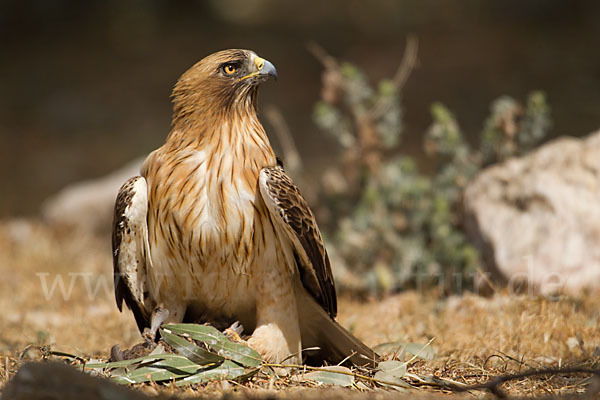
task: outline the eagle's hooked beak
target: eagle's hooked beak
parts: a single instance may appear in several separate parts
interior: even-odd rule
[[[254,77],[264,77],[265,79],[269,77],[273,77],[276,81],[278,77],[277,71],[274,65],[270,62],[258,56],[255,56],[254,61],[254,65],[256,69],[255,71],[239,79],[241,81]]]

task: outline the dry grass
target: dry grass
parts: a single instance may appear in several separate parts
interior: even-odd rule
[[[526,296],[512,297],[505,293],[499,293],[489,298],[468,295],[440,299],[433,290],[425,293],[407,292],[378,301],[360,302],[345,298],[341,300],[339,321],[370,345],[392,341],[427,343],[432,337],[436,355],[433,361],[415,361],[408,372],[424,375],[433,375],[468,384],[484,382],[493,376],[532,369],[575,365],[598,368],[600,364],[600,297],[592,294],[579,298],[563,298],[558,301]],[[40,351],[28,345],[50,345],[52,349],[87,357],[106,358],[112,345],[119,342],[123,348],[139,341],[139,336],[130,312],[118,313],[112,293],[110,244],[108,236],[102,239],[51,229],[37,222],[21,220],[6,220],[0,226],[0,309],[0,391],[24,360],[40,359]],[[142,390],[152,393],[174,393],[190,395],[210,395],[235,392],[241,395],[262,397],[276,392],[290,398],[314,394],[305,390],[319,390],[318,396],[327,398],[342,395],[349,398],[363,396],[357,389],[307,389],[282,382],[252,382],[242,387],[238,384],[213,382],[202,388],[177,389],[160,385],[145,385]],[[584,392],[588,380],[585,375],[573,374],[569,376],[552,376],[525,378],[506,383],[501,387],[510,394],[522,396]],[[49,273],[45,278],[49,287],[57,275],[62,276],[67,290],[73,278],[72,294],[63,299],[59,289],[47,299],[44,294],[40,273]],[[96,296],[91,299],[85,284],[85,277],[90,278],[91,287],[104,282]],[[417,393],[427,397],[440,395],[443,391],[436,388],[424,387]],[[381,389],[376,394],[384,396],[393,394]]]

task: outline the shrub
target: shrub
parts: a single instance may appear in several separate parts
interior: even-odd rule
[[[427,175],[421,171],[414,157],[404,153],[401,144],[403,129],[401,98],[403,84],[412,65],[406,58],[393,79],[384,79],[374,87],[355,65],[340,62],[318,50],[317,54],[324,65],[322,99],[315,105],[314,120],[321,129],[335,139],[341,149],[340,156],[335,165],[324,173],[319,187],[321,214],[330,216],[322,226],[341,286],[378,293],[398,290],[408,285],[441,284],[445,289],[455,291],[472,284],[472,278],[479,263],[479,253],[467,239],[461,227],[463,190],[479,170],[512,156],[525,154],[542,140],[550,128],[549,108],[543,92],[531,92],[524,105],[511,97],[503,96],[492,102],[477,148],[468,144],[454,114],[440,102],[431,106],[432,122],[425,135],[424,151],[435,166],[433,173]]]

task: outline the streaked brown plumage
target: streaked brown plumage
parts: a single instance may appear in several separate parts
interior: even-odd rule
[[[337,310],[335,289],[328,257],[314,217],[299,191],[279,164],[257,115],[257,92],[259,84],[277,73],[272,64],[248,50],[227,50],[210,55],[189,69],[178,81],[173,92],[174,111],[172,129],[164,145],[150,154],[143,165],[140,177],[131,178],[121,189],[116,201],[113,240],[116,297],[119,309],[124,301],[133,312],[140,331],[153,338],[162,322],[208,322],[221,328],[239,320],[249,336],[248,343],[260,352],[267,361],[280,361],[293,354],[292,360],[301,361],[303,347],[321,346],[320,358],[337,363],[353,353],[352,362],[363,364],[377,357],[373,352],[334,321]]]

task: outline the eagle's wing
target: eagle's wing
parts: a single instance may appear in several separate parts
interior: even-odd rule
[[[274,224],[285,233],[293,244],[294,255],[303,286],[333,319],[337,313],[337,304],[335,288],[329,259],[318,227],[310,208],[294,183],[286,174],[281,166],[276,166],[263,169],[260,174],[259,183],[261,195],[270,212]]]
[[[147,307],[148,297],[146,281],[146,268],[149,263],[149,254],[147,221],[148,201],[146,180],[139,176],[130,179],[120,188],[115,205],[112,238],[115,295],[118,308],[122,311],[122,304],[123,300],[132,311],[141,333],[149,324],[152,308]]]

